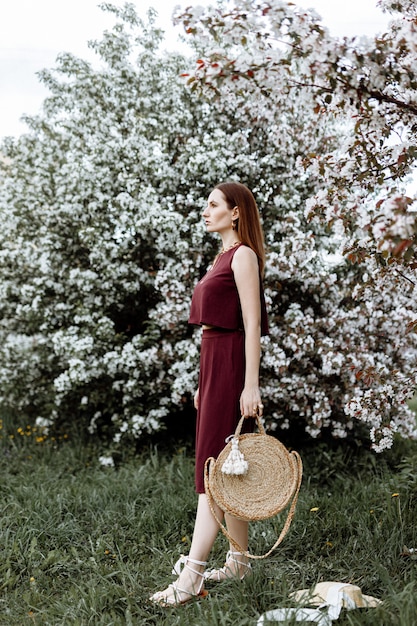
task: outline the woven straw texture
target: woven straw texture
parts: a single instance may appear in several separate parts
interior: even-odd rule
[[[274,516],[285,508],[296,490],[299,472],[297,460],[293,454],[289,453],[283,444],[273,437],[260,433],[239,435],[239,448],[249,465],[247,474],[237,476],[224,474],[221,470],[223,464],[230,452],[231,442],[226,446],[219,455],[215,464],[210,466],[209,480],[211,494],[221,509],[239,519],[246,521],[257,521]]]

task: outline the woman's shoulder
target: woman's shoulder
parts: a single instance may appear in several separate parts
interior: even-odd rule
[[[232,262],[232,266],[233,270],[237,263],[240,267],[242,265],[246,267],[253,265],[257,267],[258,261],[257,256],[254,250],[250,247],[242,243],[242,244],[237,247],[233,256]]]

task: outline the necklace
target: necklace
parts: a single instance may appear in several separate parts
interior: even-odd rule
[[[242,243],[240,242],[242,241],[237,241],[232,244],[226,248],[222,248],[222,249],[217,255],[214,260],[212,265],[208,268],[208,271],[211,271],[215,266],[221,255],[222,255],[233,248]],[[201,279],[204,280],[204,279],[205,278]]]
[[[237,241],[235,242],[226,248],[222,248],[220,254],[223,254],[228,251],[235,247],[241,243],[240,241]]]

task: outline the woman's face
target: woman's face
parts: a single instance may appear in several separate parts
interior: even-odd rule
[[[209,196],[206,207],[202,215],[205,221],[206,227],[208,232],[214,232],[223,233],[232,230],[232,218],[236,219],[234,214],[237,210],[237,208],[231,210],[226,201],[224,194],[218,189],[214,189]]]

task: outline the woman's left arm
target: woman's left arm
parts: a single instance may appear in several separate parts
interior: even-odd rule
[[[258,260],[254,251],[246,246],[240,246],[233,257],[232,268],[239,295],[245,333],[245,358],[246,362],[244,388],[241,395],[240,402],[241,414],[250,417],[254,415],[254,411],[259,410],[259,414],[262,415],[261,399],[259,385],[259,374],[261,347],[260,348],[261,325],[260,282]]]

